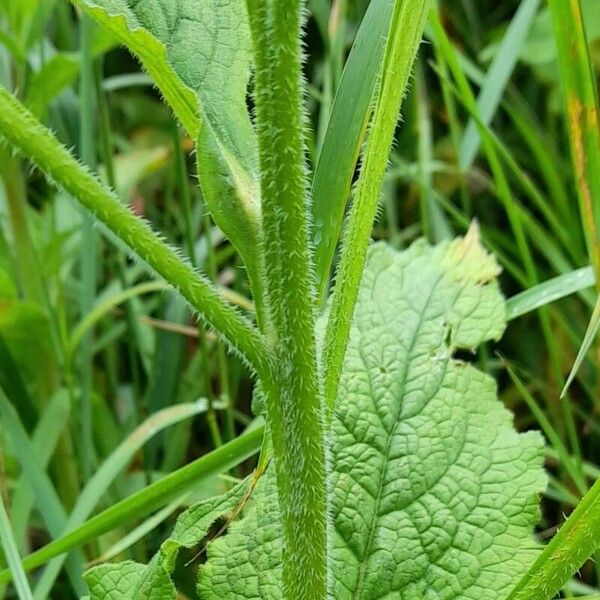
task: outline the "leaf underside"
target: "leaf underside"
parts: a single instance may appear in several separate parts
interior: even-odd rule
[[[505,598],[515,580],[540,552],[531,532],[538,517],[538,494],[545,486],[541,437],[537,433],[517,434],[510,415],[496,398],[495,382],[472,365],[452,358],[456,348],[474,349],[484,341],[499,338],[505,326],[505,306],[495,280],[498,269],[493,259],[484,253],[474,229],[465,239],[431,248],[421,241],[400,255],[381,243],[372,248],[362,283],[332,427],[332,588],[333,598],[374,600],[459,599],[495,600]],[[243,520],[234,524],[227,535],[208,546],[208,563],[200,569],[199,591],[201,599],[281,599],[280,571],[281,561],[276,490],[272,475],[267,475],[255,491],[254,499]]]
[[[258,191],[257,145],[246,103],[251,61],[251,40],[245,4],[242,0],[71,0],[78,6],[117,37],[140,60],[180,122],[197,144],[198,171],[203,197],[215,221],[236,247],[246,263],[251,281],[257,282],[259,269],[260,195]]]
[[[457,349],[474,350],[480,343],[499,338],[505,327],[505,305],[496,282],[499,267],[482,249],[475,228],[464,239],[431,247],[420,241],[401,254],[380,243],[372,247],[363,278],[332,427],[332,535],[331,574],[332,597],[338,600],[502,600],[541,551],[531,532],[538,518],[538,495],[545,486],[542,438],[536,433],[517,434],[510,414],[497,399],[495,382],[472,365],[452,357]],[[280,600],[281,596],[281,544],[274,468],[259,480],[242,518],[229,525],[227,533],[207,545],[207,560],[199,569],[198,596],[203,600]],[[249,484],[242,484],[228,495],[192,509],[181,517],[174,533],[126,595],[95,595],[92,584],[92,600],[150,599],[174,600],[177,594],[169,576],[177,549],[182,546],[178,533],[189,529],[188,545],[197,544],[217,517],[233,510]],[[91,585],[94,575],[114,582],[114,574],[105,569],[87,576]],[[140,581],[145,579],[153,585],[142,594]],[[130,562],[115,569],[133,570]]]
[[[71,0],[98,22],[114,33],[141,61],[190,134],[195,138],[200,127],[199,110],[208,117],[213,127],[217,128],[219,136],[240,160],[253,156],[252,130],[245,102],[249,75],[250,38],[244,3],[236,0]]]
[[[148,565],[127,561],[116,564],[107,564],[92,568],[86,573],[85,578],[91,593],[90,600],[176,600],[177,592],[170,576],[174,568],[179,549],[195,550],[198,545],[204,544],[210,528],[220,517],[235,510],[243,499],[248,487],[248,482],[242,482],[224,495],[201,501],[182,514],[179,518],[171,535],[161,546],[159,551]],[[201,554],[202,546],[196,551]]]

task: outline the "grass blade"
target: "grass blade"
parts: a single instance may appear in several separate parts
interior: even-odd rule
[[[584,230],[589,254],[597,275],[600,273],[600,127],[596,81],[589,53],[585,31],[580,0],[550,0],[549,5],[553,19],[566,112],[569,125],[571,153],[576,175],[576,184]],[[599,278],[596,285],[600,285]]]
[[[561,398],[565,397],[569,388],[573,381],[594,341],[600,328],[600,296],[597,301],[589,323],[583,340],[568,378],[561,393]]]
[[[51,398],[45,408],[33,434],[32,446],[41,468],[45,469],[53,455],[58,441],[69,421],[70,406],[68,394],[65,390],[61,389]],[[35,503],[35,497],[25,477],[21,476],[13,495],[12,510],[12,520],[15,537],[20,548],[25,548],[26,531],[30,513]]]
[[[177,405],[163,410],[151,416],[121,443],[118,447],[104,462],[89,481],[81,493],[66,523],[63,534],[71,531],[78,527],[86,520],[120,472],[127,466],[137,452],[151,439],[166,428],[206,411],[207,407],[207,400],[203,399],[195,403]],[[48,566],[35,589],[36,598],[44,598],[48,596],[64,562],[64,555],[54,559]]]
[[[524,0],[520,5],[505,34],[495,56],[492,64],[486,74],[477,102],[479,116],[486,125],[490,124],[501,101],[505,89],[511,77],[518,60],[523,45],[527,39],[527,35],[540,6],[541,0]],[[472,165],[480,147],[481,141],[477,125],[472,119],[466,129],[459,150],[459,165],[463,171],[468,171]]]
[[[95,305],[72,331],[70,341],[69,347],[71,354],[73,354],[89,330],[100,320],[121,304],[135,297],[146,294],[165,290],[169,287],[162,281],[146,282],[114,294]]]
[[[330,408],[334,404],[353,313],[369,241],[402,101],[421,40],[430,5],[429,0],[421,0],[417,2],[396,2],[387,41],[380,90],[375,106],[373,120],[347,230],[344,240],[341,259],[328,322],[323,354],[325,399]]]
[[[178,498],[154,514],[134,529],[128,532],[112,546],[108,549],[97,559],[93,561],[93,565],[101,563],[107,562],[123,553],[150,533],[154,529],[168,518],[177,510],[183,506],[191,493],[187,493]]]
[[[511,366],[507,361],[503,360],[504,365],[512,381],[536,419],[556,453],[559,459],[577,486],[581,494],[585,494],[588,489],[582,472],[577,463],[572,458],[556,430],[544,412]]]
[[[94,116],[95,108],[93,62],[91,46],[92,44],[93,22],[84,14],[80,19],[80,58],[81,62],[80,93],[80,116],[79,120],[80,138],[80,157],[83,163],[91,169],[96,167],[96,153],[94,136],[95,122]],[[84,481],[88,480],[91,476],[96,458],[93,435],[92,414],[93,370],[93,332],[91,327],[83,337],[78,359],[80,375],[80,395],[77,410],[80,430],[77,441],[80,454],[79,458]],[[97,277],[97,234],[94,228],[94,217],[82,207],[82,239],[79,259],[80,275],[80,288],[79,301],[80,313],[83,317],[92,309],[96,293]]]
[[[506,306],[508,320],[512,320],[573,294],[594,286],[595,282],[594,271],[592,267],[584,267],[549,280],[522,292],[508,299]]]
[[[4,551],[4,555],[12,575],[14,585],[20,600],[33,600],[31,590],[26,576],[21,564],[20,556],[19,555],[4,502],[0,497],[0,540]]]
[[[336,95],[323,144],[315,170],[312,192],[313,235],[318,292],[318,298],[323,298],[326,293],[335,251],[340,234],[353,177],[371,113],[373,96],[380,71],[394,0],[372,0],[365,15],[346,63]]]
[[[265,427],[261,426],[247,432],[239,437],[167,476],[144,489],[121,501],[88,520],[85,524],[57,539],[25,558],[22,563],[26,571],[40,566],[54,558],[122,525],[130,523],[161,507],[190,489],[204,479],[228,470],[254,455],[260,450]],[[10,570],[5,570],[0,573],[0,583],[12,580]]]
[[[36,497],[36,505],[44,520],[46,526],[53,538],[58,538],[64,529],[67,520],[67,516],[54,487],[46,472],[42,469],[31,443],[20,421],[16,412],[0,388],[0,415],[5,428],[14,446],[17,458],[20,462],[24,474]],[[67,571],[74,590],[81,596],[87,590],[82,579],[84,561],[81,552],[75,552],[67,564]]]

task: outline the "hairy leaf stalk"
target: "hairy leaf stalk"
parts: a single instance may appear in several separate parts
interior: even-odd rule
[[[600,481],[596,481],[594,485],[584,497],[575,510],[509,595],[506,600],[548,600],[554,597],[600,546]]]
[[[231,306],[226,304],[212,284],[204,277],[199,274],[170,247],[157,236],[146,222],[138,218],[119,202],[118,198],[72,156],[47,129],[21,104],[4,88],[0,86],[0,132],[12,145],[20,150],[44,172],[72,195],[149,266],[175,288],[208,323],[224,336],[231,346],[255,368],[260,377],[268,381],[271,377],[270,359],[262,335]]]
[[[363,160],[363,164],[344,240],[341,259],[328,322],[323,359],[325,383],[325,397],[329,408],[334,406],[353,314],[381,188],[393,140],[399,112],[422,36],[430,4],[430,0],[420,0],[413,2],[397,0],[394,8],[381,76],[380,92],[377,96],[372,125]]]
[[[327,597],[328,571],[326,448],[322,414],[322,403],[316,355],[315,327],[316,319],[313,265],[309,242],[307,173],[305,164],[304,113],[301,79],[301,34],[303,2],[299,0],[248,0],[256,66],[255,91],[260,160],[266,277],[269,305],[269,337],[276,363],[277,387],[265,390],[274,451],[283,535],[283,595],[286,600],[322,600]]]

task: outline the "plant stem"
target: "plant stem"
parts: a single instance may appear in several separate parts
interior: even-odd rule
[[[315,294],[312,286],[314,269],[309,243],[303,95],[301,83],[301,45],[300,37],[304,4],[301,0],[248,0],[256,68],[255,91],[260,158],[265,260],[271,327],[268,333],[276,361],[277,385],[264,387],[273,444],[283,535],[283,597],[287,600],[322,600],[327,597],[328,569],[327,499],[325,441],[315,339]]]
[[[225,433],[227,442],[235,438],[235,428],[234,413],[235,407],[230,393],[229,376],[229,367],[225,350],[226,350],[222,342],[218,341],[216,342],[217,368],[219,376],[219,394],[222,400],[226,401],[225,420]],[[212,221],[208,212],[204,215],[204,229],[207,241],[207,255],[206,260],[207,266],[206,271],[211,281],[216,284],[218,279],[216,253],[212,238]]]
[[[599,547],[600,539],[600,480],[598,480],[582,500],[568,519],[542,553],[508,596],[506,600],[551,600]]]
[[[92,21],[83,14],[80,21],[80,44],[81,66],[80,91],[80,157],[83,163],[90,168],[95,168],[96,158],[95,154],[94,133],[95,108],[93,60],[91,54]],[[81,386],[79,410],[79,423],[81,435],[78,436],[83,480],[87,481],[92,475],[95,456],[92,421],[93,357],[93,329],[90,329],[82,340],[79,356],[79,366],[81,378]],[[93,216],[82,208],[81,248],[80,261],[80,305],[81,317],[84,318],[93,308],[96,290],[96,236]]]
[[[225,302],[212,284],[200,275],[169,246],[158,237],[146,222],[136,217],[119,202],[118,198],[72,156],[48,130],[21,104],[4,88],[0,86],[0,131],[10,143],[19,149],[51,178],[63,187],[89,210],[114,234],[150,267],[172,285],[205,320],[220,333],[239,354],[253,366],[262,378],[271,379],[270,355],[260,333],[230,305]]]
[[[330,409],[334,406],[353,314],[379,197],[393,140],[399,112],[415,58],[420,44],[430,4],[429,0],[410,2],[396,0],[382,69],[380,93],[377,98],[370,132],[357,189],[343,245],[341,259],[328,322],[323,354],[325,398]]]

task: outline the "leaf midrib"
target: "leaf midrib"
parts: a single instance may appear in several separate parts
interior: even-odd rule
[[[375,500],[375,507],[371,521],[368,539],[365,549],[364,559],[360,561],[359,576],[357,587],[353,596],[354,600],[359,600],[362,596],[367,567],[374,534],[379,516],[379,511],[383,486],[386,477],[389,464],[389,457],[393,438],[399,420],[403,405],[402,398],[403,400],[407,377],[410,370],[411,361],[410,357],[415,346],[422,326],[425,321],[425,316],[430,304],[432,298],[443,276],[440,275],[431,288],[422,310],[419,316],[419,320],[412,337],[410,345],[406,353],[407,359],[403,373],[399,391],[400,393],[400,400],[394,415],[394,424],[388,435],[385,458],[381,471],[380,476],[379,488]]]

